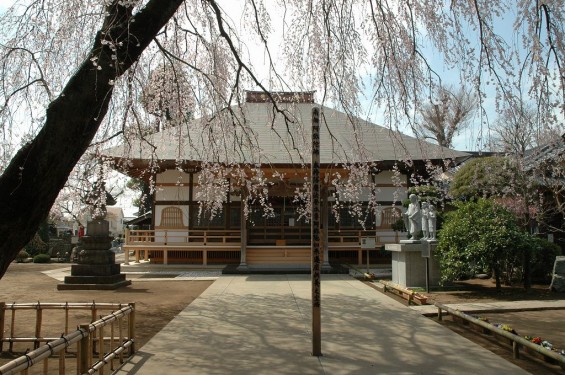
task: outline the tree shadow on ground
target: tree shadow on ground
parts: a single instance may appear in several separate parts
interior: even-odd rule
[[[458,281],[443,289],[433,290],[426,294],[439,302],[446,303],[451,303],[492,300],[503,301],[534,300],[560,300],[565,299],[565,293],[552,292],[549,288],[549,284],[534,284],[529,290],[525,290],[523,286],[518,284],[510,285],[503,285],[498,292],[493,279],[471,279],[470,280]]]

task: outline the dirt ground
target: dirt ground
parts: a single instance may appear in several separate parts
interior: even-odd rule
[[[137,349],[142,346],[210,285],[212,281],[183,281],[165,280],[136,282],[134,276],[127,278],[133,280],[132,285],[113,291],[57,291],[58,281],[40,272],[61,267],[61,264],[23,264],[13,263],[0,282],[0,302],[12,303],[37,302],[103,302],[136,303],[136,323]],[[432,291],[426,294],[430,303],[484,302],[502,300],[544,300],[565,299],[565,293],[551,293],[546,285],[536,285],[527,294],[520,286],[504,287],[502,293],[497,293],[491,280],[469,280],[458,285],[459,290]],[[553,343],[555,347],[565,348],[565,311],[561,310],[522,312],[483,315],[491,321],[510,325],[521,335],[539,336]],[[465,326],[454,323],[449,319],[445,319],[442,323],[459,334],[535,374],[564,374],[558,367],[523,355],[521,360],[514,360],[508,345],[501,344],[491,336],[479,334]],[[43,318],[43,336],[59,337],[64,330],[64,317],[62,312],[48,311]],[[29,332],[32,337],[35,324],[35,311],[18,314],[15,325],[18,336]],[[71,329],[81,323],[89,323],[90,311],[72,311],[71,316]],[[10,331],[10,313],[7,313],[4,334],[8,335]],[[14,357],[4,352],[0,358],[0,364],[7,362]],[[29,349],[30,344],[21,345],[14,350],[23,351]],[[4,350],[8,349],[5,343]]]
[[[57,286],[60,282],[40,272],[51,269],[61,268],[62,264],[25,264],[13,263],[0,281],[0,302],[13,303],[52,302],[123,303],[136,303],[136,347],[139,348],[158,332],[173,318],[205,290],[213,281],[152,281],[134,282],[129,286],[112,291],[68,290],[58,291]],[[43,317],[42,336],[47,337],[60,337],[64,330],[64,312],[53,310],[45,310]],[[32,338],[35,326],[35,311],[18,311],[15,322],[16,336],[22,336],[29,333]],[[89,323],[91,312],[71,310],[70,317],[70,330],[83,323]],[[11,313],[7,311],[4,332],[5,337],[10,334],[11,318]],[[15,344],[14,351],[24,351],[28,349],[33,349],[33,344]],[[14,357],[4,352],[0,360],[0,365]],[[4,343],[5,352],[8,345]]]
[[[497,292],[493,279],[473,279],[456,283],[453,287],[442,291],[420,292],[428,297],[428,303],[432,304],[438,302],[444,304],[501,301],[546,300],[565,300],[565,293],[556,293],[549,290],[548,285],[533,285],[530,291],[526,292],[520,285],[504,286],[501,292]],[[543,311],[530,311],[476,314],[492,323],[497,323],[509,325],[521,336],[528,336],[539,337],[552,343],[555,348],[565,349],[565,310],[545,310]],[[498,340],[491,335],[479,333],[468,326],[455,322],[449,316],[440,322],[433,316],[434,321],[444,325],[457,333],[513,363],[534,374],[564,374],[565,370],[556,365],[551,364],[522,352],[520,359],[513,359],[511,346]],[[387,292],[390,297],[405,303],[406,301]]]

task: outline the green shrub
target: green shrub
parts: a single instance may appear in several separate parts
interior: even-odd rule
[[[41,237],[38,233],[36,233],[33,238],[25,247],[25,251],[29,254],[33,256],[39,254],[44,253],[48,251],[48,246],[47,244]]]
[[[51,259],[50,255],[46,254],[39,254],[33,257],[33,263],[50,263]]]
[[[391,228],[395,231],[405,232],[406,230],[405,224],[403,218],[398,218],[393,224],[392,222]]]
[[[561,255],[561,247],[542,238],[535,238],[533,242],[531,257],[531,275],[533,280],[544,282],[550,282],[556,256]]]
[[[25,261],[30,256],[29,253],[24,250],[21,250],[18,254],[16,258],[16,262],[21,263]]]
[[[479,272],[491,272],[495,275],[497,291],[501,289],[501,280],[504,271],[519,268],[522,258],[520,251],[528,242],[529,237],[518,224],[516,217],[509,211],[489,200],[479,199],[475,202],[456,203],[457,210],[450,212],[439,234],[439,241],[437,249],[442,276],[442,282],[452,281]]]
[[[455,174],[450,187],[450,194],[454,199],[465,201],[475,200],[480,197],[489,197],[501,195],[509,185],[520,177],[515,168],[509,160],[503,157],[484,157],[472,159],[463,164]]]

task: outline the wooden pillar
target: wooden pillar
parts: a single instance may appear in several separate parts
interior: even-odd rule
[[[363,251],[360,247],[358,251],[358,255],[357,259],[358,257],[357,265],[361,266],[362,264],[363,266],[362,255]]]
[[[129,265],[129,248],[126,247],[128,246],[122,246],[122,247],[124,251],[125,262],[124,265]],[[130,230],[131,229],[127,228],[125,230],[125,241],[124,245],[129,245],[130,241]]]
[[[193,203],[193,197],[194,177],[194,173],[191,172],[189,175],[189,191],[188,195],[187,224],[187,241],[189,241],[190,237],[190,232],[193,227],[192,218],[192,211],[194,206]]]
[[[247,219],[244,212],[244,204],[247,197],[247,192],[243,186],[241,189],[240,214],[240,265],[238,266],[238,270],[242,270],[244,271],[248,269],[248,266],[246,262],[246,256],[247,234]]]
[[[82,374],[87,373],[90,366],[89,356],[92,351],[90,344],[91,342],[91,338],[89,334],[88,335],[89,329],[89,324],[81,324],[79,328],[85,332],[84,335],[80,341],[79,345],[79,349],[77,355],[77,359],[78,373]]]
[[[311,249],[312,253],[311,258],[312,303],[312,356],[321,356],[321,284],[320,237],[320,143],[319,108],[312,108],[312,151],[311,174]]]
[[[35,336],[36,340],[34,343],[34,349],[35,349],[39,348],[40,344],[39,339],[42,335],[41,334],[42,322],[43,310],[40,303],[38,302],[36,306],[36,317]]]
[[[129,315],[128,322],[128,339],[133,342],[129,348],[129,355],[132,356],[136,351],[135,339],[136,335],[135,325],[136,323],[136,314],[135,303],[131,303],[130,305],[132,306],[132,310]]]
[[[5,302],[0,302],[0,352],[3,352],[3,342],[4,336],[5,318],[5,309],[6,305]]]
[[[520,359],[520,351],[519,353],[520,346],[517,341],[512,341],[513,351],[513,358],[516,359]],[[547,358],[546,356],[545,358]]]
[[[190,172],[192,173],[189,173],[189,195],[188,197],[189,203],[192,203],[193,199],[193,193],[194,177],[194,173]]]
[[[322,268],[328,271],[331,267],[329,261],[329,232],[328,197],[328,191],[327,187],[322,190],[322,220],[324,231],[322,232],[323,236],[323,261]]]

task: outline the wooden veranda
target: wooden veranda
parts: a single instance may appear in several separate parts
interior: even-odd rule
[[[297,228],[295,235],[281,238],[280,229],[274,228],[267,229],[263,228],[252,232],[259,232],[263,241],[257,241],[259,234],[252,236],[248,233],[244,237],[256,239],[243,244],[240,230],[197,230],[175,229],[140,230],[126,230],[124,247],[125,263],[147,261],[158,264],[190,264],[202,266],[224,264],[246,264],[250,266],[279,265],[289,266],[310,265],[310,245],[304,229]],[[327,237],[327,252],[330,262],[342,263],[365,264],[367,252],[373,264],[388,259],[382,248],[385,243],[399,243],[399,233],[389,230],[329,230]],[[362,243],[371,244],[368,247]]]

